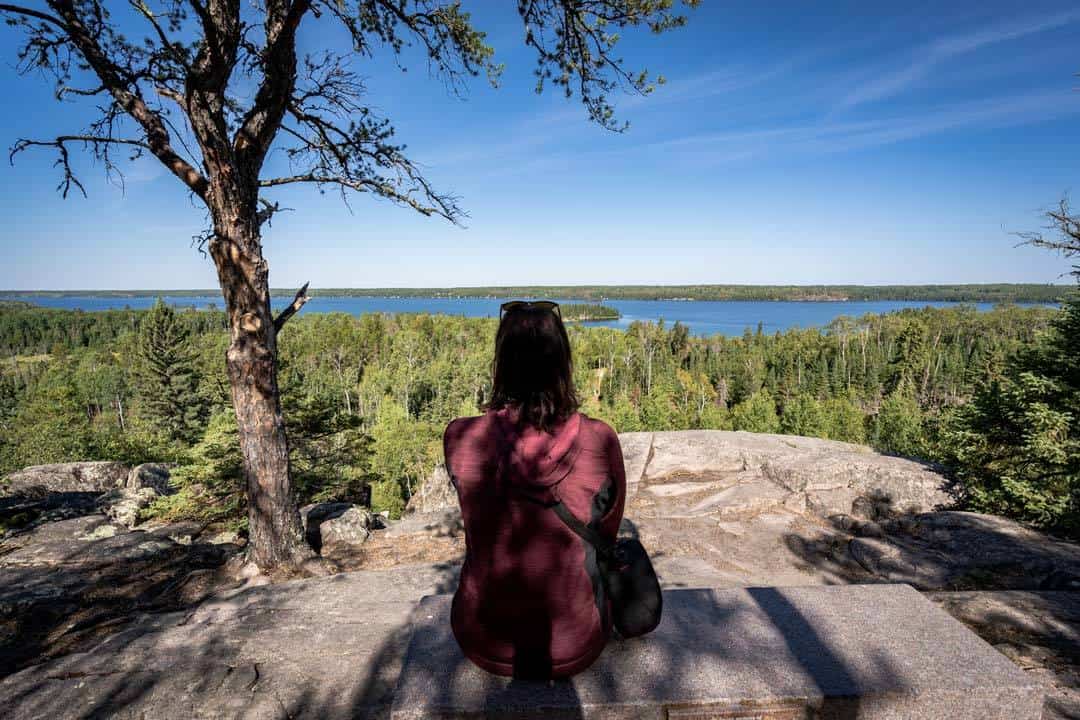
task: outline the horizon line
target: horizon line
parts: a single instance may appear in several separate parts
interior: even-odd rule
[[[427,290],[434,291],[490,290],[593,288],[910,288],[1044,287],[1068,287],[1075,284],[1070,282],[972,282],[940,283],[789,283],[767,284],[743,283],[666,283],[658,284],[636,283],[566,284],[467,285],[463,286],[329,286],[322,288],[309,288],[308,294],[338,290],[371,292],[404,290],[411,291]],[[43,288],[28,290],[0,289],[0,295],[20,294],[25,295],[41,294],[116,293],[146,294],[159,293],[221,293],[221,287],[213,288]],[[270,292],[283,291],[295,292],[296,286],[270,287]]]

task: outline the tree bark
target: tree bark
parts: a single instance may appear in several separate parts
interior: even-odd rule
[[[304,539],[295,497],[292,490],[288,442],[281,408],[277,374],[276,328],[271,312],[267,261],[262,257],[259,226],[254,202],[233,204],[229,202],[213,214],[215,234],[209,245],[223,291],[230,327],[231,341],[225,356],[238,427],[248,501],[249,559],[264,571],[294,568],[315,555]]]

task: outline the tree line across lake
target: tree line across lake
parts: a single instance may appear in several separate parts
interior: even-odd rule
[[[690,285],[520,286],[433,288],[327,288],[310,290],[308,295],[326,297],[422,297],[465,298],[488,297],[509,298],[532,297],[591,300],[802,301],[870,301],[1058,303],[1071,289],[1069,285],[997,283],[989,284],[868,286],[864,285]],[[219,297],[220,289],[188,290],[44,291],[0,291],[1,296],[31,300],[35,297],[154,297],[160,295],[175,297]],[[272,289],[273,297],[292,298],[295,290]]]
[[[709,428],[806,435],[869,444],[880,450],[942,463],[956,480],[966,506],[1008,515],[1048,528],[1076,534],[1080,505],[1080,302],[1072,294],[1060,309],[1003,305],[985,313],[966,306],[840,318],[823,329],[794,329],[773,334],[748,329],[741,337],[692,337],[683,325],[633,322],[627,330],[569,325],[582,412],[609,421],[619,431]],[[150,310],[77,311],[48,309],[17,302],[0,305],[0,474],[31,464],[90,459],[174,462],[177,493],[160,500],[148,512],[168,518],[194,517],[243,527],[245,501],[235,423],[223,361],[229,338],[223,312],[178,310],[160,303]],[[287,324],[280,334],[280,376],[296,489],[301,501],[370,499],[375,510],[398,515],[418,483],[441,461],[441,432],[450,418],[478,413],[489,392],[495,319],[435,315],[310,313]]]

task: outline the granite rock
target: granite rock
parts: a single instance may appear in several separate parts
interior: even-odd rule
[[[129,468],[124,463],[108,461],[88,461],[32,466],[9,474],[0,484],[0,494],[11,495],[69,492],[103,492],[123,484],[129,475]]]

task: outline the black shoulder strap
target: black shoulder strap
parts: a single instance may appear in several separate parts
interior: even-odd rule
[[[558,516],[572,531],[594,547],[601,556],[610,556],[614,550],[614,545],[600,534],[582,522],[560,501],[550,507]]]

